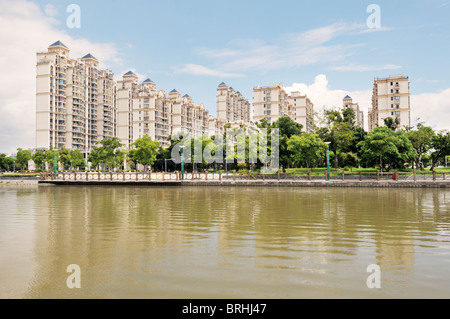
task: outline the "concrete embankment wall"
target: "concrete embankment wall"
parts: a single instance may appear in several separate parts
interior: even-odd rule
[[[232,186],[261,187],[350,187],[395,188],[450,188],[450,181],[416,181],[418,182],[410,181],[184,181],[180,183],[183,186]]]
[[[442,181],[353,181],[279,181],[275,180],[269,181],[254,180],[220,181],[158,181],[73,181],[65,181],[57,180],[55,181],[40,181],[38,185],[93,186],[181,186],[221,186],[244,187],[356,187],[379,188],[450,188],[450,180]]]

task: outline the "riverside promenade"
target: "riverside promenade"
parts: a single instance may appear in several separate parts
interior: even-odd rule
[[[393,188],[450,188],[450,179],[443,174],[420,175],[416,173],[361,173],[363,172],[335,174],[328,178],[326,174],[316,173],[306,173],[302,174],[290,173],[261,174],[257,173],[183,173],[178,172],[168,173],[151,173],[117,172],[104,173],[94,172],[82,172],[78,173],[58,173],[57,178],[51,173],[42,173],[38,184],[73,186],[109,186],[113,185],[118,186],[216,186],[274,187],[360,187]]]

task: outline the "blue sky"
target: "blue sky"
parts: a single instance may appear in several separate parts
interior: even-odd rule
[[[143,79],[149,77],[156,82],[158,88],[168,92],[175,88],[183,94],[188,93],[198,103],[203,103],[212,114],[216,114],[216,87],[222,81],[240,91],[251,101],[253,86],[282,82],[288,88],[301,90],[310,96],[318,111],[324,106],[341,106],[343,96],[349,92],[365,111],[369,106],[374,77],[386,77],[392,74],[404,74],[410,77],[412,100],[412,118],[421,118],[437,129],[450,128],[440,112],[450,116],[448,100],[450,84],[448,58],[450,50],[450,0],[410,1],[255,1],[122,1],[118,0],[88,1],[14,1],[0,0],[3,11],[0,15],[0,23],[17,24],[14,37],[4,28],[0,28],[2,42],[16,49],[19,39],[30,44],[22,46],[25,59],[35,59],[36,51],[45,51],[49,44],[61,39],[71,50],[71,58],[77,58],[89,52],[98,58],[103,66],[111,69],[119,77],[131,68]],[[71,29],[66,26],[67,6],[73,2],[81,7],[81,29]],[[371,2],[381,7],[381,29],[367,28],[366,21],[370,14],[365,10]],[[3,96],[0,89],[0,114],[7,117],[13,104],[19,107],[20,103],[8,95],[15,91],[12,86]],[[12,115],[12,122],[8,120],[8,131],[0,126],[0,151],[12,149],[8,137],[16,115]],[[30,62],[30,67],[18,66],[14,70],[21,70],[23,78],[34,81],[35,69]],[[34,147],[33,133],[30,127],[29,132],[21,137],[22,147]],[[434,104],[428,105],[431,98]]]
[[[374,76],[383,77],[391,73],[403,73],[411,78],[413,93],[421,93],[450,87],[448,73],[443,71],[443,61],[447,61],[450,50],[450,1],[385,1],[376,3],[381,7],[381,26],[391,30],[358,34],[367,29],[366,20],[369,14],[366,9],[373,1],[235,1],[110,1],[76,1],[81,9],[81,29],[70,29],[64,26],[68,15],[65,11],[66,7],[74,1],[65,1],[36,1],[44,8],[50,3],[58,9],[57,18],[67,33],[77,38],[86,38],[92,41],[115,43],[122,63],[107,65],[117,73],[128,68],[133,68],[139,73],[152,78],[160,88],[167,90],[174,88],[190,94],[199,102],[204,102],[209,109],[215,111],[215,89],[222,79],[251,98],[253,85],[283,82],[286,86],[294,82],[312,82],[316,75],[324,73],[333,87],[350,90],[363,90],[371,87]],[[227,50],[250,51],[252,46],[264,48],[277,47],[280,51],[292,49],[291,39],[304,32],[333,25],[349,27],[322,45],[336,48],[336,60],[323,60],[302,65],[290,65],[289,59],[279,67],[272,68],[269,63],[247,68],[224,66],[230,59],[214,57],[212,51],[218,54]],[[206,76],[180,72],[180,68],[187,64],[200,65],[227,73],[242,75],[241,77]],[[350,71],[347,66],[366,66],[376,69],[367,71]],[[398,66],[398,69],[381,69],[387,65]],[[360,23],[362,28],[351,28]],[[414,83],[419,79],[420,86]],[[340,67],[344,71],[336,71]]]

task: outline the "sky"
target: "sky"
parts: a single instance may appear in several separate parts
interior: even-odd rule
[[[182,95],[189,94],[196,103],[203,103],[212,115],[216,115],[216,88],[222,81],[240,92],[252,103],[253,87],[281,83],[288,91],[299,90],[313,101],[316,113],[325,108],[341,107],[343,97],[348,94],[357,102],[365,113],[365,123],[370,105],[374,78],[402,74],[409,77],[411,92],[411,117],[413,125],[419,119],[437,130],[450,129],[450,13],[450,0],[411,1],[403,0],[379,1],[374,0],[322,1],[252,1],[248,0],[156,1],[133,0],[55,1],[0,0],[0,152],[13,153],[18,147],[35,148],[35,127],[36,52],[46,52],[49,45],[59,40],[70,48],[70,58],[79,58],[90,52],[100,61],[100,67],[112,70],[118,80],[127,71],[132,70],[143,80],[150,77],[159,88],[167,92],[176,88]],[[71,28],[67,21],[73,12],[66,12],[71,3],[80,7],[80,28]],[[375,12],[367,9],[372,3],[379,7],[379,20],[372,20]]]

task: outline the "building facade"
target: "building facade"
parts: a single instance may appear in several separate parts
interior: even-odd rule
[[[172,90],[168,95],[162,90],[157,90],[156,85],[152,80],[147,79],[141,83],[138,82],[138,77],[130,71],[123,75],[122,80],[118,81],[117,92],[117,125],[118,137],[126,148],[130,148],[132,143],[138,139],[146,135],[157,141],[164,147],[170,145],[169,136],[177,132],[189,132],[191,136],[196,138],[209,133],[210,127],[210,120],[209,111],[205,110],[204,104],[195,104],[191,97],[186,94],[183,96],[176,90]]]
[[[280,117],[287,116],[296,122],[303,125],[303,130],[310,132],[313,130],[314,124],[313,104],[306,95],[302,95],[297,90],[288,94],[283,87],[282,82],[265,87],[256,86],[253,90],[253,113],[253,119],[255,122],[265,119],[270,123],[277,121]]]
[[[116,136],[116,108],[115,99],[116,89],[112,71],[106,70],[100,70],[98,67],[99,61],[89,53],[80,59],[74,60],[69,58],[69,50],[62,42],[58,41],[48,47],[48,52],[37,53],[36,80],[36,147],[40,149],[61,148],[77,149],[84,153],[88,153],[95,147],[97,142],[108,136]]]
[[[375,78],[374,80],[372,100],[372,107],[369,111],[368,118],[368,124],[369,132],[378,126],[384,126],[384,119],[390,116],[393,120],[397,119],[399,123],[399,127],[410,126],[410,83],[408,78],[402,74],[400,75],[392,75],[387,78]]]
[[[314,128],[314,115],[313,104],[310,100],[306,95],[302,95],[297,91],[293,91],[288,97],[289,103],[292,109],[291,115],[294,121],[298,123],[302,124],[303,128],[306,132],[312,132]]]
[[[343,107],[346,108],[352,108],[354,112],[355,116],[355,125],[360,127],[363,128],[364,128],[364,116],[363,111],[360,110],[359,103],[353,103],[353,102],[352,98],[348,95],[344,97],[343,102]]]
[[[228,87],[223,81],[218,87],[217,92],[217,118],[223,120],[227,122],[236,122],[243,121],[247,123],[250,122],[250,104],[248,100],[243,97],[239,91],[235,91],[232,87]]]

